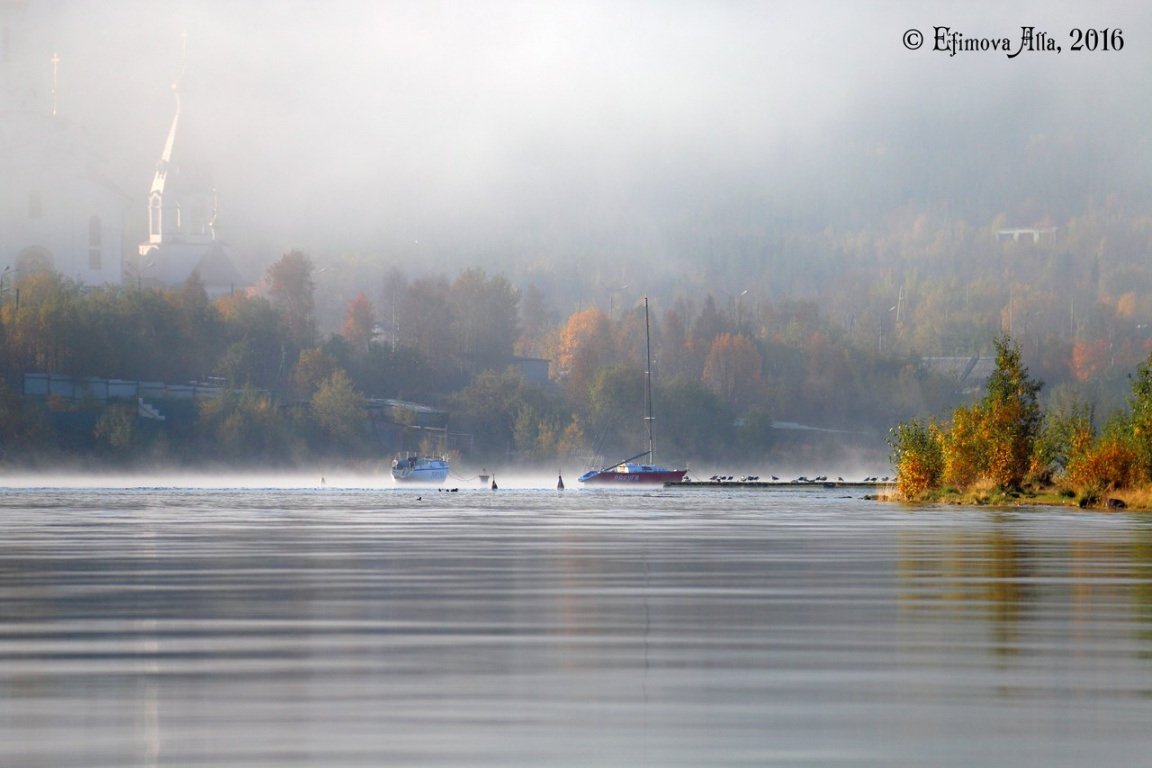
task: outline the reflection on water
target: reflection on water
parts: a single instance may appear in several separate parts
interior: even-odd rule
[[[1152,520],[1145,515],[895,507],[842,497],[842,492],[621,491],[412,493],[404,490],[198,489],[18,489],[0,495],[0,765],[62,766],[675,765],[1137,765],[1145,756],[1152,702]]]

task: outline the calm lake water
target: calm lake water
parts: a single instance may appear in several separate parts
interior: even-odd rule
[[[383,765],[1064,766],[1148,764],[1152,750],[1152,515],[1039,509],[914,508],[863,501],[859,491],[566,490],[434,491],[321,488],[0,488],[0,766],[379,766]]]

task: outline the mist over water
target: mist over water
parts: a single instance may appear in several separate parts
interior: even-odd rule
[[[389,474],[387,461],[367,470],[352,470],[338,467],[313,471],[218,471],[95,472],[9,471],[0,474],[0,490],[55,488],[77,490],[94,489],[291,490],[342,491],[437,492],[492,491],[491,482],[496,481],[497,490],[555,490],[562,479],[565,490],[605,491],[604,486],[586,487],[577,480],[586,469],[575,467],[553,471],[514,469],[506,472],[485,467],[454,468],[442,484],[414,484],[396,483]],[[841,478],[846,482],[857,482],[867,477],[891,474],[891,468],[881,462],[872,465],[828,462],[818,465],[811,463],[796,466],[786,463],[769,465],[771,473],[761,463],[748,467],[731,463],[721,466],[708,465],[690,469],[687,479],[701,481],[716,475],[730,476],[737,480],[754,475],[765,482],[775,475],[782,482],[803,476],[811,479],[822,475],[834,480]],[[663,486],[640,488],[649,492]]]

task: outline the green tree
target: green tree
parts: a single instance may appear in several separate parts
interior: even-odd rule
[[[55,437],[55,433],[41,405],[23,398],[19,392],[8,386],[7,382],[0,378],[0,459],[7,460],[27,459],[36,447],[52,443]]]
[[[462,428],[474,436],[476,450],[482,454],[492,456],[503,456],[516,445],[516,418],[526,398],[526,386],[522,377],[510,371],[500,374],[487,370],[475,376],[471,382],[452,399],[453,414]]]
[[[520,354],[536,356],[545,356],[547,348],[547,339],[554,330],[557,323],[555,313],[547,304],[543,293],[534,283],[530,283],[523,293],[520,311],[520,321],[521,335],[515,347]]]
[[[456,347],[453,331],[455,313],[449,297],[450,288],[446,278],[442,276],[418,278],[402,294],[400,313],[404,323],[398,328],[398,344],[412,348],[420,352],[427,361],[446,361]]]
[[[674,376],[665,381],[658,382],[654,388],[655,408],[654,437],[658,455],[665,457],[693,457],[711,459],[728,457],[735,442],[735,415],[720,399],[717,395],[697,379],[684,376]]]
[[[1137,366],[1136,373],[1131,382],[1131,393],[1128,400],[1130,429],[1131,438],[1135,448],[1138,464],[1143,482],[1152,482],[1152,354],[1148,359]]]
[[[122,405],[113,405],[104,409],[95,426],[96,445],[110,454],[124,456],[137,447],[137,432],[136,428],[137,414],[136,408]]]
[[[312,397],[311,406],[313,416],[327,437],[330,445],[343,447],[346,451],[356,448],[362,447],[365,435],[366,415],[363,396],[353,388],[350,378],[344,370],[338,369],[322,382]]]
[[[314,348],[302,351],[292,371],[293,393],[301,399],[311,398],[317,391],[337,370],[337,361],[322,348]]]
[[[773,420],[768,411],[761,407],[754,407],[747,410],[741,419],[741,424],[737,431],[737,441],[742,454],[749,456],[763,455],[770,449],[774,442],[773,427]]]
[[[613,365],[600,369],[589,389],[590,424],[595,426],[585,431],[598,436],[598,443],[607,451],[634,454],[647,446],[646,430],[643,419],[645,414],[644,405],[645,380],[643,370],[629,365]]]
[[[282,375],[287,375],[288,357],[288,345],[277,312],[267,298],[238,294],[219,297],[215,302],[222,325],[221,356],[215,364],[216,373],[225,377],[235,386],[274,387]]]
[[[1042,425],[1034,445],[1031,474],[1039,479],[1046,480],[1066,474],[1068,468],[1085,447],[1085,437],[1089,442],[1095,437],[1095,410],[1094,405],[1075,400],[1050,404],[1044,415]]]
[[[450,299],[453,310],[453,334],[458,352],[466,368],[473,371],[502,369],[512,355],[518,334],[518,307],[521,295],[502,274],[488,278],[483,269],[465,269],[453,282],[450,291]]]
[[[290,424],[267,394],[249,389],[238,391],[228,388],[221,388],[214,397],[198,402],[198,431],[201,455],[227,461],[241,460],[251,463],[288,460],[298,450],[298,441],[292,431]]]

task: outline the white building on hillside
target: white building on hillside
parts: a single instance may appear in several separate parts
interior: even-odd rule
[[[139,271],[147,279],[170,285],[180,283],[195,271],[212,298],[246,284],[231,260],[230,247],[217,237],[217,199],[209,161],[202,147],[189,110],[190,92],[184,73],[173,86],[175,113],[153,179],[147,202],[148,239],[139,245]]]
[[[56,112],[54,79],[60,60],[56,54],[25,51],[25,20],[27,4],[24,0],[0,0],[0,207],[0,270],[19,270],[22,275],[41,269],[52,270],[86,284],[119,283],[122,279],[125,217],[129,209],[130,199],[101,172],[101,159],[81,127]],[[54,82],[50,93],[33,86],[36,82]]]
[[[228,247],[217,235],[216,197],[209,162],[191,125],[185,76],[173,86],[177,107],[144,205],[144,179],[138,194],[126,195],[101,171],[102,159],[81,127],[57,112],[56,68],[69,65],[51,51],[29,50],[28,0],[0,0],[0,272],[21,277],[40,269],[51,270],[88,285],[131,283],[176,286],[196,271],[211,297],[247,284],[235,268]],[[125,234],[128,216],[147,217],[148,237],[131,256]]]

